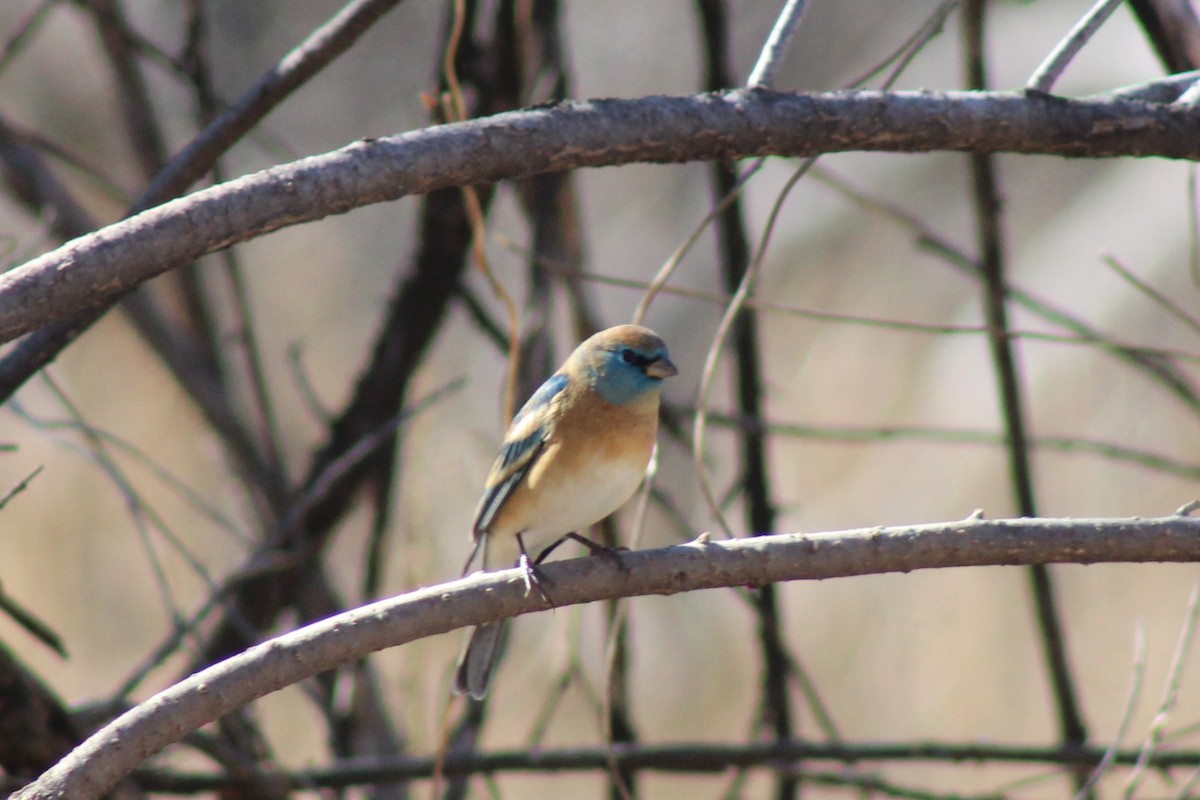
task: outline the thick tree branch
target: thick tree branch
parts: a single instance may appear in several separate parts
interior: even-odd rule
[[[1177,515],[1158,519],[1069,520],[1027,519],[993,521],[974,518],[957,522],[815,534],[788,534],[709,542],[705,539],[674,547],[622,553],[618,559],[586,558],[544,565],[543,579],[560,606],[631,596],[666,595],[703,589],[766,585],[774,582],[965,566],[1116,562],[1200,562],[1200,520]],[[69,797],[76,800],[97,799],[144,760],[195,729],[259,697],[381,649],[482,622],[548,609],[539,592],[526,593],[523,571],[514,569],[475,575],[372,604],[305,627],[259,645],[185,679],[112,721],[28,787],[12,796],[17,800]]]
[[[285,227],[370,204],[435,190],[577,168],[648,162],[680,162],[765,155],[800,156],[846,151],[928,152],[933,151],[1009,152],[1080,157],[1155,156],[1200,160],[1200,109],[1107,97],[1076,100],[1008,92],[848,92],[805,94],[738,89],[716,94],[570,102],[354,143],[342,149],[255,173],[164,204],[80,238],[6,273],[0,280],[0,341],[8,341],[82,309],[109,303],[141,282],[216,250]]]

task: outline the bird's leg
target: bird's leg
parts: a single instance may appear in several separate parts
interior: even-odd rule
[[[557,549],[563,542],[567,540],[568,536],[564,536],[556,540],[541,551],[534,561],[534,565],[539,565],[543,563],[553,551]]]
[[[587,548],[590,555],[601,555],[619,560],[618,552],[628,548],[618,547],[610,547],[594,541],[575,532],[569,532],[544,549],[538,556],[534,562],[535,565],[539,565],[560,545],[569,539],[577,542]]]
[[[522,570],[527,594],[535,587],[541,596],[553,609],[556,605],[547,592],[542,583],[550,583],[549,579],[542,575],[538,569],[541,559],[531,560],[526,549],[522,534],[518,532],[516,536],[520,551],[520,555],[517,566]]]

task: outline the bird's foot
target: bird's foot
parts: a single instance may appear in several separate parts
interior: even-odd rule
[[[535,589],[545,602],[553,609],[556,605],[548,593],[544,585],[553,583],[538,567],[538,562],[532,562],[526,554],[522,553],[517,565],[522,571],[527,596]]]

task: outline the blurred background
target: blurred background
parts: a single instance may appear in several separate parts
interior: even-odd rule
[[[458,577],[476,501],[505,424],[505,308],[446,230],[463,232],[458,192],[410,198],[283,230],[205,260],[145,293],[161,318],[208,348],[206,376],[191,384],[132,312],[112,311],[6,403],[0,415],[0,491],[41,470],[0,515],[0,586],[62,637],[66,660],[0,614],[0,642],[69,707],[145,698],[236,643],[237,626],[218,611],[191,625],[216,588],[243,569],[332,452],[381,428],[402,406],[416,410],[321,523],[318,565],[331,611]],[[785,199],[755,286],[760,419],[743,429],[736,366],[747,354],[732,342],[715,373],[705,454],[708,476],[736,535],[755,534],[743,444],[748,431],[763,431],[765,495],[777,533],[1016,514],[996,378],[983,326],[982,283],[968,267],[980,251],[966,155],[835,154],[824,157]],[[1150,159],[1097,161],[997,156],[1004,254],[1011,284],[1112,342],[1166,351],[1138,363],[1015,301],[1010,321],[1014,339],[1040,516],[1164,516],[1197,496],[1196,326],[1119,274],[1114,260],[1189,316],[1199,301],[1189,165]],[[155,150],[133,136],[128,87],[114,52],[132,53],[167,158],[344,5],[339,2],[8,1],[0,4],[0,119],[5,147],[28,146],[96,227],[119,219],[148,185]],[[953,570],[776,586],[779,645],[806,670],[843,740],[1055,745],[1062,737],[1025,569]],[[619,715],[599,711],[608,609],[598,605],[520,619],[480,727],[482,749],[598,745],[609,715],[646,743],[755,741],[778,733],[762,715],[761,597],[726,591],[630,601]],[[715,196],[711,164],[612,168],[485,190],[488,265],[522,310],[522,398],[591,328],[630,321],[648,280],[712,209]],[[707,88],[701,13],[723,8],[728,84],[744,82],[781,4],[608,1],[552,3],[471,3],[459,59],[468,110],[479,115],[553,99],[693,93]],[[401,2],[226,153],[217,171],[224,178],[430,123],[453,3]],[[1186,565],[1105,565],[1051,569],[1079,709],[1091,742],[1108,745],[1130,705],[1127,745],[1139,745],[1157,712],[1199,573]],[[702,368],[729,295],[718,234],[707,230],[675,271],[644,321],[666,338],[681,375],[668,384],[656,492],[638,546],[657,547],[721,529],[701,499],[690,434]],[[777,89],[819,91],[851,86],[946,9],[945,25],[918,48],[894,89],[964,88],[963,9],[929,0],[814,2],[779,76]],[[460,633],[376,654],[374,696],[399,750],[428,755],[460,720],[461,700],[447,714],[448,688]],[[1090,3],[989,2],[984,40],[992,87],[1019,88]],[[252,712],[272,760],[295,769],[357,752],[334,734],[333,687],[295,687],[263,699]],[[1051,766],[913,762],[860,768],[927,791],[1059,798],[1075,791],[1071,776]],[[1123,5],[1066,71],[1055,92],[1083,96],[1162,77],[1165,71],[1138,18]],[[11,266],[59,245],[62,210],[33,200],[10,175],[0,198],[0,238]],[[771,159],[745,187],[739,214],[752,247],[797,163]],[[603,795],[605,774],[499,775],[501,793]],[[666,798],[725,792],[732,777],[640,773],[639,795]],[[1188,661],[1167,729],[1174,747],[1197,744],[1200,681]],[[262,462],[256,472],[197,399],[197,385],[216,386]],[[266,637],[320,614],[321,602],[288,600],[249,627]],[[788,710],[794,737],[829,739],[790,677]],[[1135,705],[1129,702],[1137,631],[1145,631],[1144,681]],[[398,373],[376,370],[380,340],[404,353]],[[779,788],[764,770],[739,788],[748,797]],[[357,419],[372,382],[394,394]],[[627,542],[634,517],[628,508],[615,520],[616,537]],[[1144,366],[1152,361],[1180,378],[1174,389]],[[1178,791],[1153,774],[1145,791]],[[207,759],[183,753],[178,763],[210,768]],[[582,665],[559,698],[559,678]],[[529,23],[507,32],[506,13]],[[907,329],[863,320],[921,323]]]

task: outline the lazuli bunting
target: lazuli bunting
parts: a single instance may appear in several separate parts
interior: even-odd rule
[[[557,544],[600,521],[624,504],[640,485],[655,444],[662,380],[678,374],[662,339],[651,330],[637,325],[621,325],[601,331],[580,344],[554,375],[533,394],[512,420],[485,484],[485,490],[476,511],[472,531],[473,548],[464,575],[482,550],[484,570],[522,565],[531,581],[536,564]],[[479,699],[485,695],[505,626],[503,621],[477,625],[459,662],[455,690]]]

